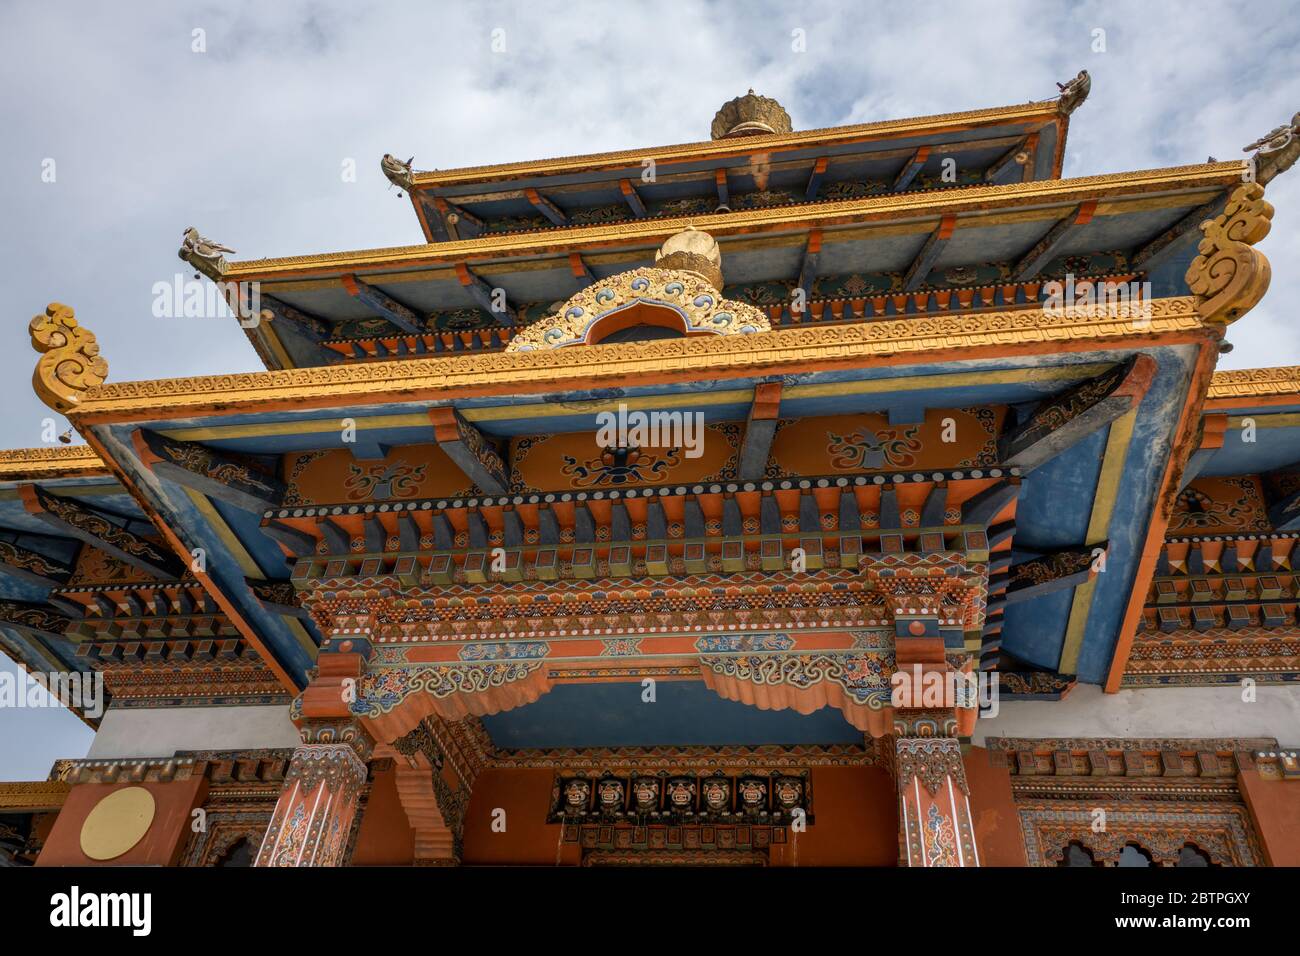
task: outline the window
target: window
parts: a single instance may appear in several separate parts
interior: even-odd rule
[[[1152,858],[1146,850],[1134,844],[1129,844],[1124,847],[1119,856],[1117,867],[1149,867],[1153,865]]]
[[[1094,859],[1091,851],[1077,842],[1072,842],[1065,847],[1058,866],[1065,867],[1094,867],[1102,865]]]

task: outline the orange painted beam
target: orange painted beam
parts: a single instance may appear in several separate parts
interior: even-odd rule
[[[1157,495],[1126,611],[1122,621],[1104,689],[1108,693],[1118,692],[1131,651],[1136,632],[1168,527],[1179,478],[1197,443],[1197,433],[1205,395],[1219,354],[1218,348],[1221,335],[1208,331],[1200,349],[1196,366],[1177,428],[1175,442]]]

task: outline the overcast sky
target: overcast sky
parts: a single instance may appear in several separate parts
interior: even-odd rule
[[[1093,77],[1091,97],[1072,118],[1064,175],[1076,176],[1242,157],[1242,147],[1300,111],[1300,10],[1286,2],[1042,2],[991,0],[976,3],[688,2],[389,3],[223,0],[219,3],[5,2],[0,8],[0,269],[0,380],[6,384],[0,448],[39,445],[45,410],[27,384],[35,361],[25,324],[51,300],[65,301],[97,336],[113,381],[252,370],[260,365],[234,321],[152,318],[152,286],[182,271],[175,252],[188,225],[252,258],[422,242],[415,215],[378,172],[379,156],[390,151],[430,169],[705,140],[715,108],[749,88],[779,99],[800,129],[1014,104],[1054,96],[1056,85],[1086,67]],[[1272,234],[1259,246],[1273,262],[1273,287],[1260,306],[1229,333],[1236,347],[1220,367],[1300,364],[1294,302],[1300,291],[1300,169],[1268,186],[1276,211]],[[65,712],[0,710],[0,779],[43,779],[54,757],[83,756],[90,734]],[[341,175],[349,159],[358,167],[355,183]]]

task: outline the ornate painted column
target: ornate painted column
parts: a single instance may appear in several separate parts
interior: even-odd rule
[[[255,866],[338,866],[344,863],[362,789],[367,779],[367,762],[373,749],[373,742],[355,720],[307,721],[300,728],[303,744],[296,749],[285,777],[285,784],[255,862]]]
[[[867,569],[893,615],[895,659],[891,698],[894,709],[894,736],[883,742],[892,762],[898,792],[901,864],[921,867],[980,866],[959,735],[970,735],[979,712],[971,653],[965,650],[966,635],[980,633],[987,582],[987,566],[964,555],[935,553],[913,566],[883,558]]]
[[[901,862],[908,866],[933,867],[968,867],[981,865],[975,838],[960,741],[952,737],[898,737],[893,738],[893,755],[899,799]]]

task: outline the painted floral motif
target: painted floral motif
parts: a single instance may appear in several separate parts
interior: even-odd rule
[[[345,483],[348,501],[377,500],[414,497],[418,494],[420,483],[424,481],[426,474],[426,465],[410,465],[399,459],[390,464],[381,463],[372,465],[352,464],[349,468],[349,476]]]
[[[581,488],[636,483],[646,483],[664,479],[669,470],[680,462],[680,448],[667,449],[661,454],[652,454],[633,448],[624,449],[606,448],[599,457],[580,462],[576,458],[567,455],[563,457],[562,474],[570,479],[572,486]]]
[[[912,467],[923,447],[919,436],[920,426],[890,427],[877,430],[860,429],[846,435],[827,432],[829,442],[827,448],[832,457],[832,464],[835,468],[873,470],[889,467]]]
[[[958,867],[959,863],[956,851],[955,836],[951,819],[939,811],[936,805],[930,804],[926,816],[925,826],[926,834],[926,855],[929,867]]]
[[[294,808],[290,818],[284,825],[283,834],[274,859],[271,865],[278,866],[294,866],[299,852],[306,840],[306,828],[307,822],[305,805],[299,802]]]
[[[1252,478],[1214,478],[1214,486],[1208,487],[1194,483],[1180,493],[1170,520],[1169,533],[1181,531],[1225,528],[1246,531],[1267,531],[1269,527],[1263,511],[1263,502],[1258,488]],[[1222,496],[1210,493],[1221,490]]]

